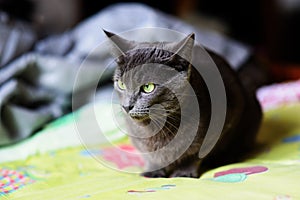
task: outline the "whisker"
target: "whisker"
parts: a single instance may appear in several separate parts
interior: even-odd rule
[[[177,134],[171,130],[166,126],[164,127],[170,132],[172,136],[175,136]],[[167,121],[165,122],[175,128],[176,133],[178,130],[178,128],[176,127],[171,123]]]
[[[132,114],[149,114],[149,112],[132,112]]]
[[[159,129],[160,131],[163,127],[163,124],[158,121],[154,119],[151,119],[155,126],[156,125]]]
[[[169,112],[174,110],[168,110],[163,109],[151,108],[151,109],[159,111],[165,111],[164,113],[160,113],[160,115],[167,117],[169,117],[173,119],[177,119],[173,117],[171,117],[173,116],[166,113],[168,111],[169,111]],[[194,120],[192,121],[197,122],[197,120],[191,117],[191,115],[186,114],[182,113],[178,114],[184,117],[186,117],[190,120]],[[150,114],[155,114],[153,112]]]
[[[157,110],[157,111],[161,110],[162,111],[166,111],[163,113],[159,113],[159,114],[159,115],[172,118],[173,119],[178,119],[176,118],[171,115],[165,112],[167,111],[163,109],[154,109],[152,110]],[[153,112],[150,114],[156,114],[157,116],[158,113],[154,113]],[[178,115],[183,115],[181,113]],[[188,116],[190,117],[190,115],[185,115]],[[169,111],[170,113],[170,110],[166,110]]]
[[[156,124],[159,127],[159,131],[161,131],[164,137],[167,137],[167,135],[163,129],[163,127],[160,127],[160,125],[159,122],[157,120],[153,119],[153,123]],[[157,124],[158,124],[158,125]],[[163,126],[163,125],[162,126]]]
[[[177,131],[178,131],[178,127],[175,126],[175,125],[170,122],[166,120],[165,123],[170,125]],[[170,130],[167,126],[163,126],[173,135],[175,135],[175,132],[174,134],[172,130]],[[158,118],[154,119],[158,121],[158,119],[162,119],[162,116],[156,115],[154,115]]]
[[[157,117],[159,118],[166,117],[167,117],[175,121],[176,122],[180,123],[184,123],[184,120],[176,118],[170,115],[164,116],[166,115],[161,115],[153,114]],[[190,117],[189,122],[196,123],[200,123],[199,120],[198,120],[191,118]],[[165,121],[170,124],[171,122],[169,121]],[[201,126],[197,125],[200,127],[203,127]],[[171,124],[171,125],[175,126],[172,124]],[[175,128],[178,129],[178,127]]]

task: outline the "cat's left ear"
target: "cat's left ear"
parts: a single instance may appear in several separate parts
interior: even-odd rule
[[[134,48],[135,46],[135,42],[127,40],[123,38],[118,35],[107,31],[103,29],[103,31],[105,34],[110,40],[113,43],[112,48],[112,53],[115,58],[119,58],[120,56],[124,56],[126,52]]]
[[[174,55],[178,55],[188,61],[191,62],[193,50],[194,45],[195,35],[194,33],[191,33],[179,42],[175,43],[171,43],[172,46],[171,47],[172,52],[174,52]]]

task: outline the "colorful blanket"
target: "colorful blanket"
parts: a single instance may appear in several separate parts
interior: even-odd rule
[[[76,130],[79,125],[74,124],[74,120],[89,127],[89,117],[93,106],[87,106],[73,115],[68,115],[57,120],[28,140],[16,145],[0,150],[0,199],[26,200],[53,199],[57,200],[76,199],[189,199],[231,199],[290,200],[300,199],[300,102],[279,101],[271,106],[269,100],[262,101],[262,99],[269,99],[264,96],[266,88],[258,94],[265,109],[265,114],[263,124],[257,139],[260,145],[257,152],[246,161],[216,168],[207,172],[199,179],[181,178],[145,178],[136,173],[128,173],[127,171],[141,172],[143,160],[135,154],[126,154],[116,149],[120,149],[124,152],[136,152],[123,134],[113,129],[109,130],[111,121],[106,117],[102,118],[102,122],[106,124],[105,139],[97,141],[97,145],[85,146],[81,145],[82,136],[77,135]],[[96,108],[106,112],[108,106],[100,103]],[[276,96],[273,90],[279,87],[271,86],[268,93]],[[113,145],[106,143],[106,140],[112,141]],[[294,94],[298,91],[294,90]]]

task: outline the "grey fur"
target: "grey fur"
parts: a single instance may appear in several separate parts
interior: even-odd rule
[[[143,175],[149,177],[199,177],[204,168],[217,166],[236,161],[250,149],[252,148],[255,141],[255,137],[261,121],[261,109],[256,99],[254,91],[244,87],[241,79],[222,58],[211,51],[207,50],[219,69],[224,82],[227,98],[227,111],[225,124],[221,136],[213,150],[203,159],[198,159],[198,154],[210,121],[211,111],[211,102],[207,87],[201,76],[189,62],[193,52],[199,46],[194,46],[194,34],[191,34],[179,42],[167,43],[162,42],[150,43],[139,43],[132,41],[128,41],[112,33],[105,31],[106,35],[111,38],[114,45],[112,52],[117,59],[118,66],[114,76],[115,88],[119,96],[121,104],[124,108],[124,112],[128,114],[127,123],[133,145],[140,151],[145,153],[144,158],[146,162],[146,167]],[[148,94],[141,91],[141,86],[148,83],[155,83],[156,87],[154,91]],[[180,139],[175,144],[160,153],[146,153],[149,152],[158,152],[174,140],[177,135]],[[192,94],[200,103],[194,109],[191,105]],[[119,79],[127,86],[126,90],[121,90],[118,86]],[[192,129],[196,127],[196,135],[192,135]],[[200,120],[196,121],[199,117],[198,110],[202,111]],[[187,149],[183,149],[186,144],[190,144]],[[192,92],[187,86],[192,85]],[[186,106],[186,112],[181,111]]]

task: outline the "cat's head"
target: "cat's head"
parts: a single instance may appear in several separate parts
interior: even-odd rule
[[[151,119],[151,109],[153,114],[162,112],[166,115],[176,112],[180,109],[178,94],[183,94],[189,79],[189,75],[191,66],[189,61],[191,60],[194,43],[194,34],[189,35],[179,42],[153,42],[155,43],[129,41],[115,34],[105,31],[105,34],[109,37],[112,42],[112,53],[115,58],[118,65],[115,71],[114,78],[114,87],[118,94],[123,111],[129,115],[134,120],[141,123]]]

